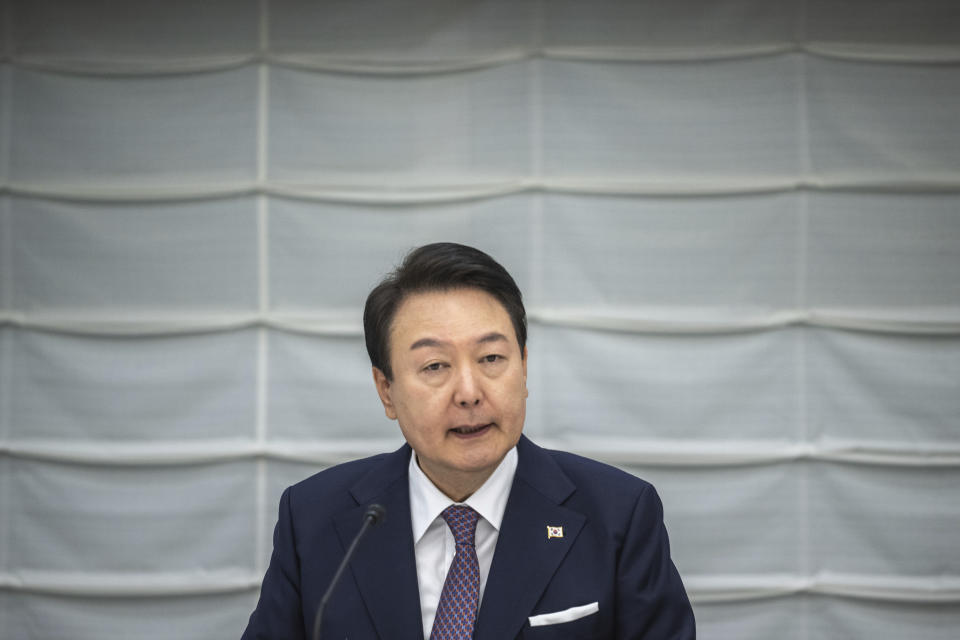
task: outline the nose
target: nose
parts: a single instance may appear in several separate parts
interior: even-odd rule
[[[459,406],[463,408],[468,408],[479,405],[482,397],[482,392],[474,371],[469,367],[463,367],[459,372],[454,390],[454,402]]]

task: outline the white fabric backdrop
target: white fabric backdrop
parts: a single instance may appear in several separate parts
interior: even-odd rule
[[[399,433],[378,408],[360,333],[360,309],[367,291],[411,246],[452,239],[489,250],[518,278],[531,314],[529,434],[540,442],[606,459],[654,482],[663,496],[674,555],[695,605],[702,639],[954,638],[960,625],[960,66],[960,6],[952,0],[819,0],[549,1],[130,1],[10,0],[0,11],[0,627],[0,638],[235,638],[246,624],[268,556],[277,498],[284,487],[332,463],[397,446]]]

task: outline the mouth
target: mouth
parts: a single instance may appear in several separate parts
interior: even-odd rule
[[[485,423],[487,424],[471,425],[466,425],[453,428],[448,431],[460,437],[475,437],[484,433],[492,427],[492,423]]]

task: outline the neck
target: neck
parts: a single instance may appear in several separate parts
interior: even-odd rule
[[[464,501],[476,492],[492,474],[496,468],[475,472],[440,473],[425,467],[417,456],[417,464],[431,482],[445,495],[455,502],[460,503]]]

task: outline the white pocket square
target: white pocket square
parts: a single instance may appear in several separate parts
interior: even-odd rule
[[[599,602],[595,602],[587,604],[573,607],[561,611],[537,615],[528,617],[529,623],[531,627],[538,626],[543,626],[564,623],[576,620],[595,613],[599,611]]]

